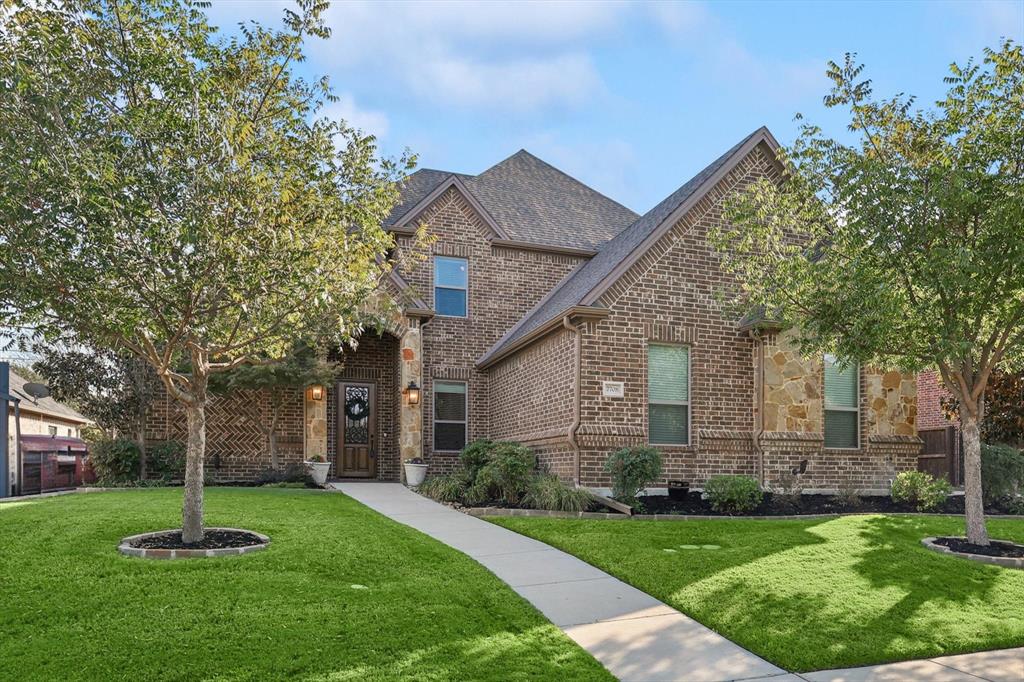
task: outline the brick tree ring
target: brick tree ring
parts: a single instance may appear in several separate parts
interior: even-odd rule
[[[205,529],[204,544],[221,545],[208,547],[181,547],[181,529],[170,529],[129,536],[122,539],[117,550],[124,555],[143,558],[166,559],[207,558],[245,554],[266,549],[271,539],[266,535],[243,529],[217,527]]]

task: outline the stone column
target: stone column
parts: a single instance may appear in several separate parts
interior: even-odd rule
[[[399,438],[400,458],[402,462],[414,458],[423,456],[423,399],[421,390],[421,397],[418,404],[410,405],[404,392],[400,397]],[[418,319],[413,318],[408,320],[408,326],[400,340],[400,385],[399,390],[403,392],[411,381],[423,389],[422,345],[420,323]],[[405,475],[403,466],[400,478],[404,481]]]
[[[325,387],[325,394],[321,400],[313,400],[308,389],[304,390],[304,457],[308,461],[311,456],[322,456],[326,462],[327,454],[327,399],[326,392],[329,388]]]

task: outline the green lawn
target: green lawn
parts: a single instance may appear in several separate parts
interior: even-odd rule
[[[1024,571],[994,567],[934,553],[919,546],[921,537],[965,532],[958,518],[889,517],[875,515],[804,521],[721,520],[668,522],[579,520],[508,517],[489,520],[563,549],[658,598],[780,666],[798,672],[1024,645]],[[1024,542],[1024,521],[992,520],[989,525],[993,537]],[[685,548],[680,545],[716,545],[720,548]]]
[[[471,559],[371,511],[342,495],[308,490],[215,488],[206,491],[207,524],[249,528],[272,537],[268,551],[230,558],[163,561],[122,557],[115,548],[121,536],[180,525],[180,488],[76,495],[0,505],[0,679],[106,679],[257,680],[296,677],[309,680],[353,680],[411,678],[424,680],[611,679],[600,665],[506,586]]]

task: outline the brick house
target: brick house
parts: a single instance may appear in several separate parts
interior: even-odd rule
[[[343,376],[335,386],[291,394],[278,449],[286,462],[316,453],[328,456],[334,476],[398,480],[402,460],[422,456],[435,474],[452,469],[463,444],[482,437],[520,441],[536,450],[544,466],[567,481],[601,489],[609,484],[601,466],[608,453],[625,445],[649,443],[664,451],[665,479],[683,479],[696,486],[718,472],[754,475],[769,486],[806,459],[801,482],[806,489],[886,490],[896,472],[916,467],[916,382],[914,376],[799,357],[784,331],[757,317],[737,321],[716,297],[730,283],[706,237],[708,228],[722,219],[723,198],[757,178],[778,176],[774,139],[764,127],[745,138],[641,217],[522,150],[476,176],[424,169],[407,178],[401,201],[384,224],[396,236],[395,270],[384,287],[403,310],[384,333],[365,333],[355,350],[346,350]],[[257,394],[216,401],[208,411],[208,447],[217,478],[246,479],[267,464],[262,436],[238,415],[238,401],[266,400]],[[153,405],[146,437],[155,440],[183,437],[184,415],[168,398]],[[412,234],[423,223],[437,239],[419,247]]]

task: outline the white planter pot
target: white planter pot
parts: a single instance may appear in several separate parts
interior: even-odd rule
[[[429,464],[421,464],[403,463],[405,471],[407,484],[412,487],[416,487],[423,483],[426,476]]]
[[[317,462],[305,461],[304,463],[307,467],[312,478],[315,484],[322,487],[326,482],[330,466],[330,462]]]

